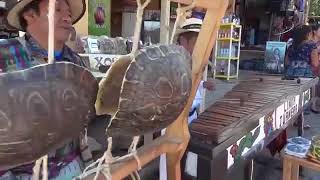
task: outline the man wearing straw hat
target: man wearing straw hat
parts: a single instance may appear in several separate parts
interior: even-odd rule
[[[186,19],[186,20],[177,31],[176,35],[177,41],[178,44],[182,46],[191,54],[193,53],[193,50],[199,33],[201,28],[203,15],[201,17],[201,13],[193,12],[193,14],[191,18]],[[189,124],[194,120],[196,119],[198,114],[199,114],[199,108],[203,98],[203,91],[206,89],[210,91],[214,90],[214,83],[211,81],[201,81],[196,93],[196,95],[192,105],[192,108],[189,114],[188,122]]]
[[[175,36],[177,43],[182,46],[192,55],[194,48],[198,35],[200,31],[203,20],[204,15],[201,13],[193,12],[191,18],[186,19],[181,25],[179,29],[178,28]],[[211,81],[201,81],[196,93],[195,99],[193,100],[192,107],[189,113],[188,124],[192,124],[192,121],[196,120],[199,113],[199,109],[203,99],[203,91],[206,89],[210,91],[213,91],[215,87],[214,83]],[[186,168],[183,170],[188,174],[195,177],[197,176],[197,155],[188,151],[186,161]],[[160,176],[159,180],[166,180],[167,178],[166,163],[166,159],[164,155],[161,155],[160,160]]]
[[[13,27],[21,31],[26,32],[25,36],[20,38],[4,40],[0,41],[0,73],[4,72],[20,70],[44,63],[47,63],[48,51],[48,4],[48,0],[20,0],[9,12],[7,18],[9,24]],[[84,0],[56,0],[54,28],[54,55],[56,61],[65,61],[74,63],[81,66],[85,66],[80,57],[69,48],[65,44],[69,37],[73,29],[72,25],[78,21],[83,15],[86,9]],[[84,162],[90,160],[91,154],[84,159],[83,152],[79,153],[80,140],[76,140],[53,152],[49,153],[49,179],[71,179],[81,173]],[[5,179],[31,179],[32,174],[33,164],[28,164],[15,168],[0,172],[0,180]]]

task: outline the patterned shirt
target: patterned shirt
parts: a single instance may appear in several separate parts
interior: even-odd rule
[[[319,56],[320,54],[320,41],[318,41],[319,42],[316,42],[317,49],[318,51]]]
[[[47,50],[41,48],[39,44],[31,36],[27,35],[23,37],[15,39],[11,39],[7,40],[7,39],[0,40],[0,72],[6,72],[25,69],[33,66],[42,64],[47,62],[48,58],[47,57]],[[56,61],[65,61],[74,63],[84,67],[86,66],[79,56],[75,53],[68,47],[64,45],[62,52],[55,57]]]
[[[311,61],[311,55],[313,50],[317,49],[316,43],[309,41],[302,44],[298,47],[293,49],[292,45],[289,49],[288,52],[289,63],[287,68],[286,73],[287,76],[296,77],[313,77],[315,76],[312,70],[313,69]]]
[[[39,44],[29,35],[15,39],[6,39],[0,40],[0,73],[11,72],[11,71],[22,70],[33,66],[42,64],[47,62],[47,50],[41,48]],[[79,175],[82,164],[81,165],[79,143],[78,139],[74,141],[57,150],[54,152],[49,153],[49,179],[70,179],[74,176]],[[18,179],[31,179],[33,164],[28,164],[5,171],[0,172],[0,180],[6,179],[6,177],[14,177]],[[56,53],[55,57],[56,61],[65,61],[74,63],[81,66],[85,67],[85,64],[77,54],[73,52],[70,48],[65,45],[60,53]],[[68,174],[65,169],[73,169],[78,169],[74,170]]]

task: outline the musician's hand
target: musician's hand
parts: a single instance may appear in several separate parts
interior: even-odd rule
[[[208,90],[211,91],[215,90],[215,85],[214,81],[204,81],[203,83],[203,87]]]

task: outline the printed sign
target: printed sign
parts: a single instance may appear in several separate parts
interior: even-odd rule
[[[293,97],[288,101],[285,103],[285,123],[287,123],[292,117],[298,113],[299,104],[300,96],[301,95],[296,95],[298,96]]]
[[[110,15],[111,14],[110,7],[110,0],[89,0],[88,3],[88,22],[89,26],[88,31],[89,29],[89,35],[99,36],[103,35],[110,36],[110,20],[111,22]]]
[[[89,53],[99,53],[100,51],[99,52],[98,40],[94,38],[89,38],[87,39],[88,45]]]
[[[266,46],[265,57],[265,71],[269,73],[280,74],[284,72],[284,62],[286,50],[286,46],[287,46],[285,42],[269,41],[268,41]]]
[[[90,67],[92,70],[99,71],[100,66],[107,66],[107,67],[111,66],[111,64],[115,62],[120,55],[101,54],[89,54]]]

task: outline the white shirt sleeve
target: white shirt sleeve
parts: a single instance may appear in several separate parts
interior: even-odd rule
[[[204,81],[201,81],[197,90],[195,98],[193,101],[192,106],[190,110],[191,113],[195,108],[200,107],[202,100],[202,96],[204,89],[203,85]],[[194,113],[190,116],[189,116],[188,120],[189,124],[194,120],[197,119],[198,114],[196,113]]]
[[[201,81],[198,87],[195,98],[194,98],[192,106],[192,109],[201,105],[202,100],[202,96],[204,89],[203,85],[204,81]]]

